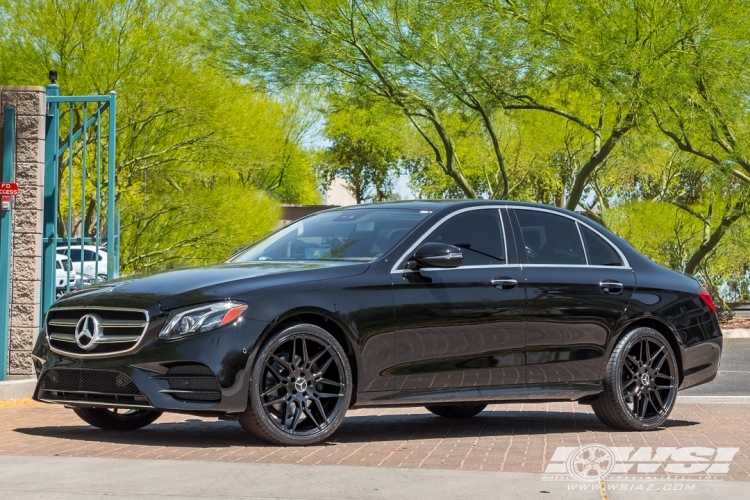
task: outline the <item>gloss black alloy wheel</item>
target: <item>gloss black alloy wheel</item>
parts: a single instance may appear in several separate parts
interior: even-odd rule
[[[331,435],[343,421],[352,394],[352,379],[351,370],[344,350],[332,335],[317,326],[308,324],[297,324],[284,329],[271,337],[259,351],[252,374],[250,389],[250,404],[240,418],[241,425],[249,432],[264,441],[284,445],[305,445],[317,443]]]
[[[638,328],[625,335],[615,348],[607,366],[604,382],[604,393],[597,398],[592,405],[596,414],[603,423],[617,429],[638,431],[654,429],[666,421],[674,406],[679,382],[675,356],[668,341],[658,331],[648,328]]]
[[[74,412],[83,420],[89,424],[104,430],[116,430],[120,431],[135,430],[146,426],[152,423],[162,415],[162,412],[154,410],[140,409],[95,408],[74,408]]]

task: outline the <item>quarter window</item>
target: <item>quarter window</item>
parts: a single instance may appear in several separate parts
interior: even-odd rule
[[[531,210],[516,210],[515,212],[520,225],[528,261],[531,264],[585,265],[586,259],[580,236],[575,222],[568,218],[546,212]]]
[[[590,229],[580,225],[586,247],[589,263],[591,265],[614,266],[621,266],[622,262],[620,258],[613,248],[600,237]]]
[[[474,265],[498,265],[506,263],[504,238],[498,209],[486,209],[484,210],[474,210],[461,213],[452,217],[443,223],[424,240],[424,242],[440,242],[450,244],[461,248],[464,259],[463,266]]]

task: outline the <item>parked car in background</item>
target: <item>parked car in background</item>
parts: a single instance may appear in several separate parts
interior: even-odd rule
[[[93,245],[71,245],[69,253],[70,259],[74,270],[80,275],[87,277],[99,278],[99,281],[107,279],[107,252],[104,250]],[[68,245],[57,246],[57,254],[68,256]],[[83,255],[83,268],[81,265]]]
[[[56,286],[56,298],[62,297],[68,290],[72,291],[81,289],[82,285],[82,282],[79,276],[70,264],[66,256],[58,255],[56,257],[56,274],[55,278]]]
[[[484,201],[432,202],[425,201],[361,205],[316,213],[282,228],[218,266],[172,270],[150,276],[109,281],[66,296],[50,308],[31,357],[39,380],[33,399],[69,406],[85,422],[104,429],[132,430],[150,424],[166,411],[234,419],[259,439],[281,445],[310,445],[326,439],[340,425],[349,407],[422,406],[439,417],[470,418],[491,403],[530,401],[577,401],[590,406],[607,427],[632,431],[652,430],[664,424],[674,407],[678,391],[709,382],[716,377],[723,343],[712,297],[694,278],[657,265],[605,228],[580,215],[557,208],[517,202]]]

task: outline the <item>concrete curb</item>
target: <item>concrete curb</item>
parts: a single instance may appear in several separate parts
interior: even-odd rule
[[[750,329],[745,329],[739,328],[737,329],[730,329],[722,330],[722,335],[723,333],[724,338],[750,338]]]
[[[35,378],[30,378],[28,379],[13,380],[0,382],[0,401],[15,399],[19,399],[31,397],[37,382]]]

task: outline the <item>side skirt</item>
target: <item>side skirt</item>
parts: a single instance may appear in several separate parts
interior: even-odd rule
[[[602,382],[583,382],[575,383],[540,384],[536,385],[514,385],[490,387],[449,388],[429,390],[359,392],[354,407],[400,406],[418,406],[430,404],[497,403],[509,403],[525,401],[534,402],[572,401],[601,393],[603,389]]]

